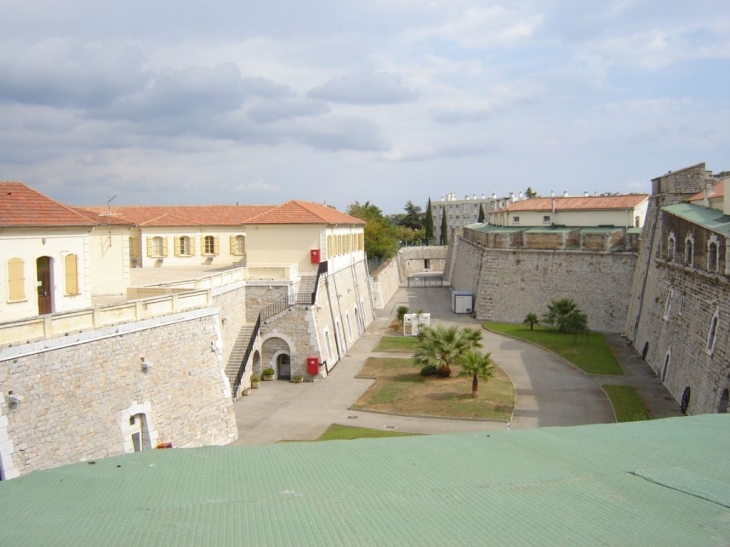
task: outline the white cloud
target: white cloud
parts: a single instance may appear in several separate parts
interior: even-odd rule
[[[370,72],[360,72],[337,77],[330,80],[322,86],[311,89],[308,93],[309,98],[355,104],[395,104],[414,100],[419,93],[415,90],[404,87],[399,74],[383,72],[378,73]]]

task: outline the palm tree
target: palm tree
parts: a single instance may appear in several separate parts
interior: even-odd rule
[[[548,306],[548,313],[544,314],[542,320],[545,324],[557,326],[559,332],[566,332],[566,321],[568,316],[575,312],[580,312],[577,305],[572,299],[567,298],[553,299]]]
[[[565,322],[565,332],[573,334],[573,342],[576,343],[578,334],[588,334],[588,322],[587,315],[577,310],[575,310],[566,317]]]
[[[523,324],[527,324],[530,326],[530,330],[534,330],[534,325],[539,324],[540,321],[538,317],[535,313],[528,313],[523,321]]]
[[[423,337],[418,343],[414,358],[415,362],[423,368],[429,366],[436,367],[440,377],[449,377],[451,373],[451,365],[457,362],[460,356],[466,351],[475,347],[481,347],[481,332],[466,328],[460,331],[457,326],[447,327],[439,324],[435,327],[424,327],[423,332]]]
[[[493,368],[493,363],[489,353],[482,354],[471,349],[465,352],[460,356],[459,361],[463,369],[459,376],[472,376],[472,388],[471,397],[476,398],[478,395],[478,381],[481,377],[485,382],[494,375]]]

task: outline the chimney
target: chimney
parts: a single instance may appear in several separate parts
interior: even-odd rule
[[[584,197],[588,197],[589,196],[589,192],[586,190],[584,190]]]
[[[563,195],[563,197],[569,197],[568,191],[566,190],[564,190]]]
[[[714,193],[713,191],[713,187],[712,183],[708,181],[709,182],[706,182],[703,194],[703,206],[709,208],[710,206],[710,196]]]
[[[492,195],[492,199],[495,199],[496,201],[497,197],[496,193],[493,193]]]
[[[523,193],[521,190],[519,193],[519,200],[523,200]]]
[[[551,190],[551,197],[554,197],[555,195],[554,190]]]

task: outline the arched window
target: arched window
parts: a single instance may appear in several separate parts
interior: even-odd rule
[[[204,254],[209,255],[218,255],[220,252],[219,237],[210,235],[204,237]]]
[[[674,232],[670,232],[668,239],[667,248],[667,260],[672,261],[676,261],[676,240]]]
[[[706,352],[711,355],[714,351],[717,337],[717,333],[719,325],[719,307],[712,316],[710,327],[707,339]]]
[[[685,240],[685,264],[691,267],[693,266],[694,258],[694,238],[690,233]]]
[[[231,236],[230,241],[230,251],[231,255],[238,256],[244,256],[246,252],[245,235],[237,235],[235,236]]]
[[[159,236],[153,237],[147,237],[147,256],[151,258],[161,258],[167,256],[167,239]]]
[[[193,240],[187,236],[181,236],[175,238],[175,256],[190,256],[194,255],[195,251],[194,244]]]
[[[707,265],[707,270],[711,272],[718,271],[719,267],[719,252],[718,254],[719,242],[717,236],[713,234],[710,238],[708,242]]]

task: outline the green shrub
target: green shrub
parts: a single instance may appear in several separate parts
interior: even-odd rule
[[[262,370],[263,377],[264,376],[274,376],[275,372],[276,371],[272,368],[268,367]]]
[[[250,378],[251,383],[260,382],[261,379],[259,375],[255,374],[252,374]]]
[[[430,376],[436,375],[438,373],[439,369],[437,366],[433,365],[426,365],[421,369],[420,374],[425,377]]]

